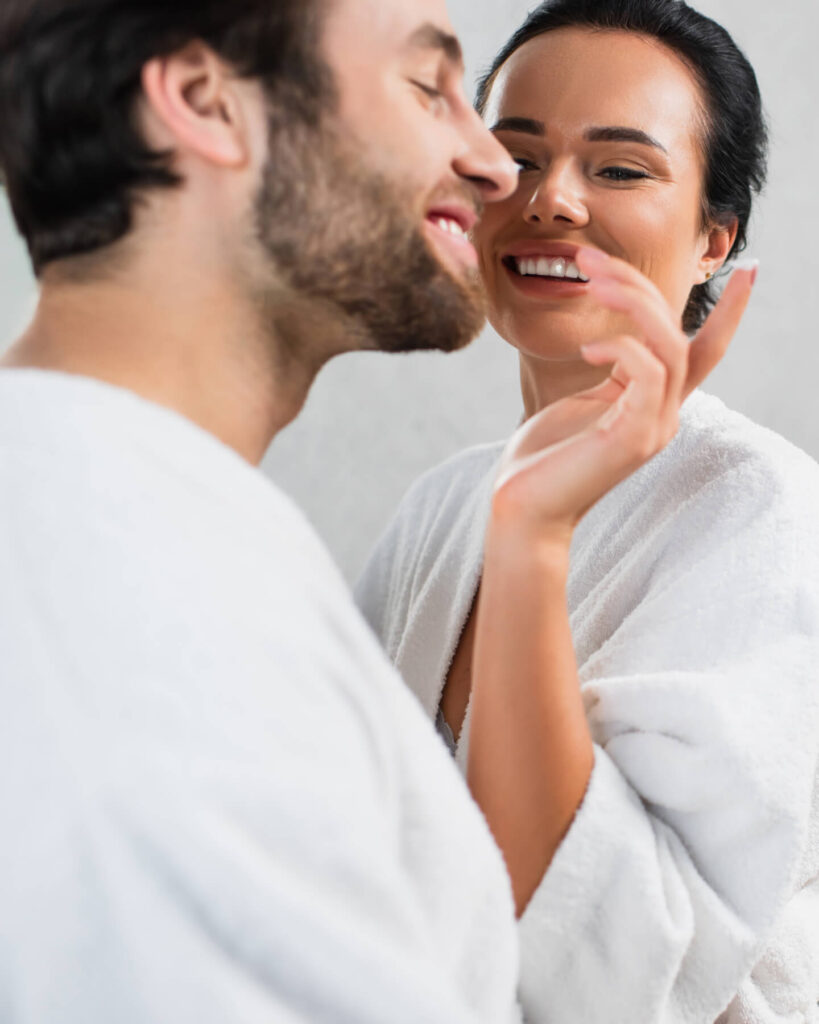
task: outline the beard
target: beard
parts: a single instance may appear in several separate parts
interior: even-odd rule
[[[332,355],[351,350],[406,352],[422,350],[456,351],[475,339],[485,322],[485,299],[478,272],[466,267],[462,278],[456,278],[435,257],[422,232],[418,188],[376,172],[331,125],[296,125],[271,118],[271,152],[255,204],[255,237],[263,252],[266,265],[274,267],[277,294],[282,292],[314,312],[320,308],[335,324]],[[473,207],[477,198],[464,184],[459,191],[450,187],[427,200],[462,198]],[[265,305],[272,311],[276,305],[276,294],[271,292]]]

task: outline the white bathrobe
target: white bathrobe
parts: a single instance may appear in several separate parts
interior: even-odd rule
[[[520,923],[523,960],[521,994],[526,1019],[539,1024],[771,1024],[817,1024],[819,988],[819,467],[784,440],[727,410],[718,400],[696,392],[683,407],[681,431],[670,447],[599,503],[581,522],[573,544],[568,597],[583,696],[597,757],[586,799]],[[411,490],[368,565],[356,594],[363,611],[429,716],[435,718],[449,664],[478,586],[491,491],[502,445],[470,449],[427,475]],[[456,759],[465,770],[469,732],[468,714]]]
[[[27,371],[0,371],[0,1021],[4,1024],[403,1024],[517,1021],[517,931],[508,879],[486,826],[437,736],[372,636],[325,551],[298,510],[258,472],[191,422],[122,391],[78,378]]]

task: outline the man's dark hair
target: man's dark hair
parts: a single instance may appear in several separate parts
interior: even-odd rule
[[[704,222],[729,224],[734,217],[738,223],[737,239],[729,256],[734,257],[745,248],[754,195],[760,192],[766,181],[768,136],[757,80],[751,65],[725,29],[679,0],[544,0],[530,15],[499,53],[478,86],[477,109],[483,114],[498,71],[514,52],[531,39],[560,28],[573,27],[634,32],[657,39],[683,59],[694,74],[704,94],[706,106],[706,127],[704,143],[706,162],[703,202]],[[700,327],[717,299],[712,281],[693,288],[683,319],[685,330],[693,331]]]
[[[145,189],[176,187],[181,181],[171,168],[170,153],[152,153],[139,133],[135,116],[143,66],[153,58],[168,56],[196,39],[208,45],[243,77],[261,79],[270,100],[289,116],[316,125],[331,87],[329,71],[319,57],[320,0],[0,0],[0,166],[18,228],[26,241],[37,274],[50,262],[97,251],[121,239],[131,230],[134,206]]]

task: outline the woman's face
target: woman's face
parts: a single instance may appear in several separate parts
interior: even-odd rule
[[[695,77],[675,54],[652,39],[628,32],[565,28],[531,39],[506,62],[494,83],[486,110],[487,122],[520,165],[520,187],[510,199],[488,206],[475,235],[490,306],[490,321],[498,332],[523,353],[551,360],[574,360],[582,343],[634,329],[621,315],[602,309],[589,296],[583,282],[573,279],[572,256],[580,244],[595,247],[630,262],[654,282],[681,318],[691,289],[719,266],[731,248],[732,231],[703,226],[703,100]],[[568,270],[569,278],[554,277]]]

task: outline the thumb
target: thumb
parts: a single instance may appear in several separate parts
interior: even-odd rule
[[[737,264],[731,277],[718,303],[702,328],[691,343],[689,355],[689,368],[684,391],[685,398],[704,381],[724,356],[747,308],[757,276],[759,264],[757,260],[746,260]]]

